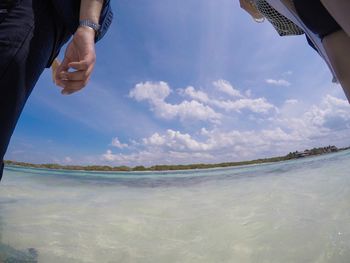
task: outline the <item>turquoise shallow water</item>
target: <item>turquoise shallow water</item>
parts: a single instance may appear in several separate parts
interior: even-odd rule
[[[10,258],[17,262],[167,262],[279,262],[350,262],[350,151],[279,163],[222,169],[157,173],[96,173],[42,170],[7,167],[0,188],[0,259]]]

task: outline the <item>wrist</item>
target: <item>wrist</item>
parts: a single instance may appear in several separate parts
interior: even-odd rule
[[[85,26],[79,26],[75,34],[75,35],[82,36],[86,37],[92,40],[93,42],[96,36],[96,34],[95,30],[89,27]]]
[[[87,19],[83,19],[79,21],[79,26],[82,27],[90,28],[90,29],[94,30],[95,34],[96,37],[99,33],[100,27],[100,25],[93,20]]]

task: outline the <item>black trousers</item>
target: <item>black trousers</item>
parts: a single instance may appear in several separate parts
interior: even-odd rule
[[[320,0],[294,0],[294,3],[299,16],[307,27],[314,33],[319,35],[321,39],[324,37],[341,29],[341,28],[338,24],[323,5]]]
[[[63,44],[69,39],[70,35],[67,30],[63,25],[51,4],[51,0],[7,0],[1,2],[0,10],[0,181],[3,173],[3,159],[7,149],[17,122],[26,102],[42,72],[51,62],[56,55]],[[6,2],[11,3],[6,8]]]

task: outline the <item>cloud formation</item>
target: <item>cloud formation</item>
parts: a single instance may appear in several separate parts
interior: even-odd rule
[[[268,84],[274,85],[277,86],[283,86],[287,87],[291,85],[292,84],[288,81],[284,79],[267,79],[264,81]]]
[[[212,82],[214,86],[215,87],[220,91],[227,94],[228,95],[232,97],[243,97],[240,92],[240,91],[234,88],[233,87],[231,83],[225,80],[221,80],[223,79]]]
[[[186,95],[187,96],[195,100],[197,100],[201,102],[207,103],[209,102],[209,98],[207,94],[205,92],[198,90],[191,86],[188,86],[184,91],[180,90],[180,94]]]
[[[306,107],[297,99],[288,99],[279,107],[269,102],[264,98],[249,98],[245,96],[246,92],[235,91],[230,83],[220,79],[212,85],[222,87],[226,85],[229,92],[224,92],[229,98],[218,98],[210,96],[203,90],[199,90],[190,86],[178,93],[183,96],[190,97],[191,101],[185,100],[176,104],[170,104],[165,101],[173,92],[167,83],[163,82],[152,83],[148,82],[138,84],[130,91],[130,96],[138,101],[148,101],[156,115],[163,118],[176,118],[183,119],[195,118],[203,121],[203,127],[199,129],[194,129],[184,132],[181,128],[155,132],[148,136],[138,140],[134,151],[128,154],[114,153],[109,149],[102,157],[103,161],[116,164],[144,164],[148,165],[157,164],[234,161],[262,157],[268,154],[273,155],[285,154],[289,151],[293,151],[320,145],[327,142],[330,136],[340,141],[350,134],[350,106],[347,101],[330,95],[325,96],[319,104]],[[257,114],[257,116],[264,115],[264,122],[259,126],[244,128],[238,123],[229,124],[218,122],[214,126],[210,125],[213,119],[224,119],[231,116],[233,112],[243,117],[242,110]],[[245,118],[243,123],[247,123],[249,118]]]
[[[191,100],[184,100],[177,104],[172,104],[167,102],[166,99],[172,94],[172,90],[166,82],[149,82],[139,83],[129,92],[129,96],[139,102],[143,101],[147,101],[155,115],[160,118],[170,120],[178,118],[183,121],[186,120],[191,120],[208,121],[212,123],[219,123],[224,113],[221,111],[228,112],[233,112],[240,113],[244,110],[253,112],[254,113],[265,114],[276,109],[276,107],[267,101],[266,98],[253,98],[242,95],[240,91],[236,89],[226,80],[220,80],[213,82],[213,86],[220,90],[228,97],[219,99],[215,97],[211,97],[205,92],[190,86],[184,89],[179,89],[179,94],[188,98]],[[248,90],[247,95],[251,95]]]
[[[216,123],[221,119],[221,114],[214,111],[211,107],[200,102],[196,100],[190,100],[192,101],[185,100],[178,104],[173,104],[166,102],[166,98],[169,96],[172,91],[167,83],[163,82],[146,82],[138,84],[130,91],[129,96],[137,101],[146,101],[151,105],[151,110],[155,113],[157,117],[170,120],[173,119],[178,118],[183,121],[184,120],[191,120],[208,121]],[[187,92],[191,93],[191,88]],[[199,94],[197,91],[197,96],[201,96]]]
[[[227,132],[216,130],[207,131],[203,138],[194,138],[192,135],[169,129],[164,134],[155,133],[147,138],[143,138],[140,146],[140,150],[130,154],[113,153],[110,149],[103,156],[103,160],[114,163],[119,165],[127,163],[132,165],[137,164],[151,164],[174,163],[211,162],[231,161],[235,160],[248,159],[262,152],[268,151],[272,147],[280,147],[280,145],[290,145],[301,140],[296,135],[287,133],[280,128],[258,131],[241,131],[235,130]]]
[[[122,149],[129,147],[129,145],[124,143],[121,143],[117,137],[116,137],[112,139],[112,141],[111,145],[117,148]]]
[[[219,108],[221,108],[228,112],[231,111],[241,112],[241,110],[249,110],[255,113],[266,113],[276,108],[264,98],[252,99],[246,98],[242,98],[244,99],[239,99],[234,101],[232,100],[214,100],[213,99],[212,104]]]

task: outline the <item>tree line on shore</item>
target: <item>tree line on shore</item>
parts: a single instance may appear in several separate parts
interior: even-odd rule
[[[115,167],[104,165],[91,165],[87,166],[75,165],[46,164],[34,164],[22,162],[10,161],[5,161],[5,165],[11,165],[34,168],[53,169],[57,170],[61,169],[68,170],[100,171],[116,171],[120,172],[141,171],[162,171],[181,170],[200,169],[221,168],[265,163],[285,161],[298,158],[329,153],[344,150],[350,149],[350,147],[338,149],[336,146],[329,146],[323,147],[315,148],[301,152],[291,152],[284,156],[265,158],[247,161],[231,162],[227,162],[211,164],[198,163],[196,164],[168,165],[156,165],[148,167],[142,166],[128,167],[130,166],[113,166]]]

